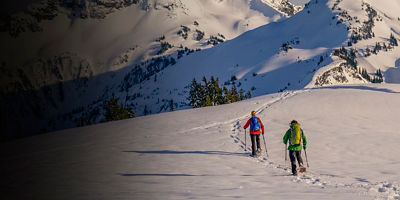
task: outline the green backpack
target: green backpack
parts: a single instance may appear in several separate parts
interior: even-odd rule
[[[293,125],[292,123],[290,130],[291,130],[290,141],[290,145],[300,145],[301,141],[301,133],[300,124],[296,123],[294,123]]]

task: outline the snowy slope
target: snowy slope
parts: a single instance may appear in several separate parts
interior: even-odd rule
[[[14,37],[7,32],[1,32],[2,51],[1,60],[14,67],[25,63],[30,60],[40,58],[46,58],[59,55],[66,52],[71,52],[89,60],[91,64],[95,66],[94,72],[96,74],[118,69],[154,57],[160,47],[160,41],[155,41],[165,35],[164,41],[174,46],[170,52],[177,49],[180,45],[193,49],[211,47],[205,43],[210,36],[217,36],[218,33],[223,35],[226,39],[230,39],[246,31],[279,19],[284,16],[271,8],[267,10],[258,8],[263,6],[267,7],[269,5],[260,3],[256,6],[250,6],[251,1],[219,1],[215,0],[195,1],[188,1],[176,0],[172,1],[156,0],[142,2],[118,9],[106,15],[104,19],[71,18],[63,8],[59,8],[58,14],[52,20],[42,20],[40,25],[42,32],[31,32],[27,30],[16,37]],[[191,29],[186,39],[177,34],[183,25]],[[118,58],[125,55],[129,56],[128,63],[115,64]],[[203,39],[195,40],[196,29],[204,33]],[[21,46],[26,47],[21,50]],[[194,24],[195,20],[198,24]]]
[[[82,119],[98,123],[103,117],[103,102],[113,96],[117,97],[121,102],[134,110],[136,116],[169,111],[169,105],[172,100],[175,109],[188,109],[188,86],[193,78],[200,81],[204,75],[208,80],[212,76],[219,79],[220,83],[228,87],[235,85],[239,90],[250,91],[253,97],[282,91],[333,85],[369,83],[367,75],[376,78],[376,70],[383,70],[383,81],[390,83],[399,83],[399,59],[400,47],[390,44],[390,34],[397,41],[400,37],[399,13],[400,9],[398,1],[386,0],[383,4],[376,1],[346,0],[314,0],[305,5],[304,9],[289,18],[271,8],[286,1],[258,0],[250,1],[175,1],[174,5],[169,6],[163,1],[154,1],[147,11],[138,6],[126,7],[117,12],[109,13],[103,21],[78,19],[66,28],[54,33],[62,40],[48,36],[52,41],[39,52],[45,54],[53,51],[59,43],[71,48],[80,50],[78,54],[68,53],[64,56],[56,56],[49,60],[42,60],[34,65],[34,70],[27,71],[35,74],[39,71],[38,76],[24,76],[16,83],[11,81],[10,85],[18,89],[27,87],[47,85],[51,82],[56,83],[48,88],[43,86],[38,93],[16,94],[22,102],[5,108],[11,110],[19,110],[24,120],[18,115],[16,121],[25,126],[10,125],[9,130],[25,129],[34,132],[74,127]],[[48,74],[65,70],[69,76],[56,75],[54,79],[40,79],[41,73]],[[198,36],[197,29],[205,30],[206,37],[198,41],[194,39]],[[64,15],[54,18],[64,25],[69,19]],[[115,71],[98,74],[102,65]],[[156,29],[163,30],[164,40],[157,31],[149,31]],[[128,19],[133,23],[126,26],[120,25]],[[215,46],[208,43],[207,39],[214,38]],[[167,50],[156,55],[161,50],[162,42]],[[227,41],[216,45],[223,36]],[[31,125],[25,125],[25,121],[32,121]],[[354,51],[353,59],[348,57]],[[141,17],[133,18],[133,13]],[[144,61],[139,64],[133,64],[137,61]],[[135,41],[139,41],[140,45],[136,46]],[[66,31],[71,34],[64,37]],[[20,51],[15,46],[13,51]],[[36,69],[45,68],[44,72]],[[366,74],[359,73],[366,69]],[[165,42],[174,46],[170,48]],[[193,50],[202,47],[201,51]],[[81,38],[77,42],[74,38]],[[25,105],[27,101],[32,103]]]
[[[258,0],[229,1],[209,0],[196,1],[182,0],[167,1],[163,0],[139,1],[94,1],[88,0],[76,2],[77,1],[44,1],[40,4],[29,7],[23,12],[11,15],[9,21],[0,21],[0,72],[0,86],[1,102],[8,105],[1,109],[5,113],[15,109],[20,115],[3,124],[13,124],[5,128],[15,136],[16,129],[22,129],[23,135],[37,132],[41,129],[50,130],[75,126],[74,120],[66,120],[74,112],[87,107],[89,103],[102,101],[112,93],[118,93],[118,90],[109,92],[107,88],[120,83],[128,71],[138,66],[146,73],[149,62],[154,58],[177,59],[177,49],[189,54],[189,51],[211,48],[215,44],[234,38],[244,32],[269,23],[283,19],[285,16],[266,4]],[[63,119],[55,122],[50,119],[59,118],[61,114]],[[15,128],[16,124],[25,124],[22,128]],[[166,49],[162,50],[162,44],[167,44]]]
[[[163,105],[156,104],[160,100],[165,100],[171,98],[181,106],[188,96],[185,88],[193,78],[200,80],[204,76],[208,78],[212,76],[219,78],[221,84],[230,81],[234,76],[237,80],[235,83],[237,87],[251,92],[253,96],[277,92],[281,90],[302,88],[309,84],[314,75],[314,71],[332,62],[330,54],[333,49],[341,46],[347,39],[348,32],[343,24],[330,23],[334,14],[325,3],[320,1],[309,6],[310,14],[305,10],[284,21],[269,24],[245,33],[234,39],[223,43],[211,49],[201,51],[182,58],[173,66],[166,69],[161,73],[157,75],[157,83],[152,80],[137,84],[128,89],[128,93],[140,91],[142,97],[136,98],[134,102],[139,104],[135,108],[135,112],[141,114],[146,105],[153,113],[158,112]],[[292,48],[285,51],[282,47],[285,43]],[[129,80],[134,78],[134,74],[128,74]],[[324,62],[319,62],[322,55]]]
[[[187,96],[185,88],[193,78],[200,80],[204,76],[208,78],[212,76],[219,78],[221,83],[229,83],[233,76],[238,80],[234,82],[237,87],[251,92],[254,96],[290,89],[296,89],[326,85],[365,83],[370,82],[357,71],[365,68],[373,78],[377,69],[381,69],[388,78],[386,82],[395,83],[397,69],[395,65],[397,61],[400,50],[397,46],[391,46],[384,50],[379,50],[366,56],[366,48],[373,49],[376,44],[389,46],[389,38],[392,33],[398,39],[399,22],[392,11],[397,11],[399,4],[395,1],[387,1],[384,7],[373,1],[345,1],[310,1],[301,12],[288,19],[266,25],[245,33],[236,38],[221,44],[213,48],[198,52],[182,58],[174,65],[157,74],[157,82],[155,79],[131,86],[127,90],[128,94],[134,92],[143,96],[134,99],[136,113],[142,113],[146,105],[153,113],[161,111],[164,105],[157,103],[161,100],[173,99],[179,107],[184,108]],[[342,47],[348,52],[354,49],[357,66],[351,66],[346,59],[332,53]],[[131,73],[125,76],[128,81],[135,78],[135,74]],[[121,99],[127,94],[121,94]]]
[[[66,130],[5,143],[0,146],[2,182],[1,193],[9,199],[206,199],[359,199],[399,199],[399,182],[398,141],[399,137],[396,118],[400,110],[400,86],[395,84],[363,85],[340,86],[292,91],[277,93],[223,106],[178,111]],[[291,119],[298,119],[308,139],[307,151],[310,168],[304,176],[292,177],[284,160],[284,147],[282,137]],[[252,110],[256,109],[266,128],[266,142],[270,158],[263,157],[256,159],[250,158],[244,148],[245,142],[243,126]]]

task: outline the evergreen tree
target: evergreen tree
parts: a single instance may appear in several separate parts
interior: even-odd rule
[[[382,49],[382,47],[379,42],[376,42],[376,44],[373,50],[373,53],[376,54]]]
[[[124,107],[121,103],[121,105],[118,104],[118,99],[113,96],[112,98],[107,101],[106,101],[104,105],[105,113],[105,120],[103,121],[109,121],[120,120],[124,119],[133,118],[134,116],[132,109]]]
[[[189,103],[192,107],[197,108],[202,106],[202,96],[201,96],[203,92],[202,89],[203,91],[201,84],[197,83],[197,82],[194,78],[189,86],[190,89],[189,96],[188,100],[190,101]]]
[[[212,105],[217,105],[217,94],[215,86],[216,83],[218,86],[218,82],[217,84],[216,81],[214,77],[215,76],[211,76],[211,77],[210,81],[206,84],[207,89]]]
[[[362,77],[369,81],[371,81],[371,80],[370,76],[365,68],[362,68],[362,72],[361,73]]]
[[[203,76],[202,81],[203,81],[205,86],[206,86],[208,82],[205,76]]]
[[[356,54],[356,50],[352,48],[353,49],[350,49],[349,55],[347,60],[346,60],[348,64],[349,64],[353,67],[356,68],[357,66]]]
[[[251,98],[251,94],[249,90],[246,95],[246,99],[250,99]]]
[[[349,52],[342,46],[340,49],[336,49],[333,51],[333,55],[337,56],[345,60],[347,64],[355,68],[356,70],[357,65],[356,54],[356,50],[352,48]]]
[[[388,50],[388,46],[387,48],[386,43],[383,43],[382,49],[385,51],[386,51]]]
[[[383,75],[380,69],[378,69],[376,73],[377,76],[381,78],[383,78]]]
[[[215,80],[213,76],[211,78],[211,86],[210,84],[211,90],[211,100],[213,103],[213,105],[216,105],[223,104],[223,101],[222,90],[219,86],[219,82],[218,78],[216,79]]]
[[[378,69],[376,73],[376,77],[375,75],[372,81],[374,83],[379,83],[383,82],[383,75],[380,69]]]
[[[391,33],[389,41],[390,41],[390,45],[393,46],[398,46],[398,44],[397,40],[392,33]]]
[[[236,85],[233,85],[231,92],[231,101],[232,103],[235,102],[239,101],[239,95],[237,91]]]
[[[209,82],[205,76],[204,76],[201,83],[197,83],[196,79],[193,79],[191,83],[188,87],[190,90],[188,100],[190,101],[189,104],[193,107],[213,106],[215,105],[226,104],[243,100],[247,98],[252,98],[249,91],[245,96],[243,88],[238,94],[236,85],[233,85],[232,90],[230,90],[226,87],[220,88],[218,78],[211,77]],[[174,109],[173,108],[173,103],[170,103],[170,108]]]
[[[367,57],[371,55],[371,51],[367,46],[365,56]]]
[[[242,89],[240,89],[239,96],[240,101],[244,100],[245,98],[244,94],[244,90]]]
[[[147,105],[145,105],[144,112],[143,111],[144,115],[148,115],[149,113],[148,108],[147,110]]]
[[[204,99],[206,99],[203,105],[204,107],[209,106],[213,106],[213,102],[212,104],[210,96],[206,96],[206,98]]]
[[[201,87],[202,88],[200,96],[202,100],[201,101],[201,105],[204,105],[206,100],[207,95],[208,96],[211,96],[210,84],[209,80],[208,82],[206,78],[204,75],[202,80],[204,84],[204,87],[202,84]]]
[[[224,97],[223,95],[224,102],[223,100],[224,104],[228,104],[232,102],[231,99],[232,99],[231,97],[231,93],[227,87],[223,87]]]
[[[174,111],[174,103],[172,98],[169,103],[170,109],[170,111]]]

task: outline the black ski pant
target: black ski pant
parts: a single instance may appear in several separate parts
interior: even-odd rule
[[[296,174],[297,172],[296,167],[297,169],[296,163],[296,159],[297,161],[300,167],[301,166],[303,165],[303,161],[301,155],[301,151],[302,150],[298,151],[289,150],[289,155],[291,163],[292,171],[293,174]]]
[[[261,148],[260,143],[260,134],[250,134],[252,145],[252,155],[254,156],[256,153],[257,148]]]

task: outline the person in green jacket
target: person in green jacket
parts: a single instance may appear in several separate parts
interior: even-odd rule
[[[302,151],[301,140],[303,143],[303,148],[306,149],[306,145],[307,143],[306,138],[303,131],[300,127],[300,125],[296,120],[292,120],[290,123],[290,129],[287,130],[283,138],[283,143],[286,144],[289,140],[289,147],[288,147],[292,170],[293,175],[297,175],[296,164],[296,159],[298,163],[300,168],[304,168],[303,163],[303,161],[301,157],[301,149]]]

